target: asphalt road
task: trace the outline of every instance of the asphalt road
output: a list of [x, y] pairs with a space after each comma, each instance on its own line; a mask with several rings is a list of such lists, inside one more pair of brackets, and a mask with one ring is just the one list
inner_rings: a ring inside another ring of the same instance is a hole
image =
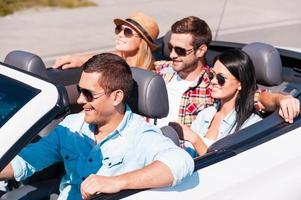
[[275, 46], [286, 47], [301, 50], [301, 41], [300, 37], [301, 29], [301, 0], [295, 0], [190, 0], [93, 0], [99, 5], [95, 7], [72, 9], [46, 8], [40, 9], [33, 9], [20, 12], [4, 17], [0, 17], [0, 61], [3, 61], [7, 53], [15, 49], [29, 51], [40, 55], [48, 65], [51, 65], [56, 57], [67, 54], [91, 52], [102, 52], [112, 50], [114, 45], [114, 27], [112, 20], [117, 17], [127, 17], [131, 12], [138, 11], [142, 11], [156, 18], [159, 24], [160, 30], [160, 36], [164, 35], [169, 29], [172, 23], [179, 19], [191, 15], [197, 16], [207, 21], [212, 30], [214, 35], [214, 39], [245, 43], [254, 42], [264, 42], [269, 43]]

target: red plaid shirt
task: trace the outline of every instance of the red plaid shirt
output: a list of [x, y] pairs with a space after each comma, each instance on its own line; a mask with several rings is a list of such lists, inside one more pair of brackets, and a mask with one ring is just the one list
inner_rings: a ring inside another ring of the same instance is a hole
[[[178, 118], [178, 122], [179, 122], [188, 126], [190, 126], [192, 122], [196, 117], [199, 112], [208, 106], [212, 105], [213, 103], [213, 99], [211, 96], [211, 89], [209, 86], [210, 81], [208, 76], [208, 72], [210, 69], [208, 65], [206, 65], [201, 72], [199, 78], [197, 78], [194, 82], [182, 95], [179, 109]], [[156, 67], [156, 72], [162, 75], [163, 78], [167, 84], [175, 77], [176, 73], [177, 72], [167, 73], [161, 73], [163, 68], [159, 66], [160, 67]]]

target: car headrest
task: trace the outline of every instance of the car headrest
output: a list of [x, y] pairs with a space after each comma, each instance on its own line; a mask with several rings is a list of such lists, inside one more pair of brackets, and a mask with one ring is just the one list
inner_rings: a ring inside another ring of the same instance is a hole
[[16, 50], [9, 53], [5, 58], [4, 63], [17, 67], [24, 70], [32, 73], [39, 76], [47, 79], [48, 78], [47, 73], [47, 71], [44, 63], [40, 57], [34, 54], [24, 51], [20, 51]]
[[153, 72], [138, 68], [133, 67], [131, 68], [132, 72], [133, 78], [135, 82], [133, 92], [129, 100], [129, 104], [133, 112], [137, 113], [144, 116], [151, 118], [161, 118], [166, 117], [169, 111], [168, 99], [166, 86], [164, 81], [162, 77], [157, 74]]
[[170, 58], [170, 51], [168, 47], [168, 44], [170, 40], [171, 36], [171, 31], [168, 31], [163, 37], [162, 54], [163, 52], [164, 57], [169, 58]]
[[242, 50], [247, 53], [250, 57], [254, 65], [256, 75], [257, 83], [267, 86], [273, 86], [281, 84], [283, 82], [282, 75], [282, 65], [280, 56], [278, 51], [272, 46], [268, 44], [255, 42], [257, 43], [251, 43], [243, 47]]

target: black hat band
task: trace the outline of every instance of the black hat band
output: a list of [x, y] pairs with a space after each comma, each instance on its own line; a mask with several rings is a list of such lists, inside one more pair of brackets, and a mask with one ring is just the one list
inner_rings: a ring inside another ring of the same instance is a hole
[[154, 43], [153, 39], [152, 38], [145, 30], [139, 23], [132, 19], [127, 18], [126, 21], [127, 21], [133, 24], [145, 35], [147, 39], [153, 43]]

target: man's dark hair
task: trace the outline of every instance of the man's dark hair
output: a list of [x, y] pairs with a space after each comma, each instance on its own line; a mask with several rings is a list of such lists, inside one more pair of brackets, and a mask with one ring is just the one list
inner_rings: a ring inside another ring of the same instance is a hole
[[191, 34], [193, 38], [193, 42], [192, 44], [194, 48], [195, 50], [203, 44], [206, 44], [208, 48], [212, 40], [212, 34], [210, 29], [207, 23], [203, 20], [197, 17], [193, 16], [189, 16], [189, 17], [184, 18], [174, 23], [171, 28], [172, 33], [179, 34]]
[[125, 60], [119, 56], [115, 54], [109, 53], [103, 53], [94, 56], [87, 61], [87, 62], [83, 64], [82, 68], [85, 73], [90, 73], [97, 72], [101, 74], [99, 81], [100, 86], [103, 88], [106, 94], [109, 94], [118, 89], [122, 90], [124, 94], [123, 102], [126, 103], [132, 91], [133, 85], [132, 73], [129, 66]]

